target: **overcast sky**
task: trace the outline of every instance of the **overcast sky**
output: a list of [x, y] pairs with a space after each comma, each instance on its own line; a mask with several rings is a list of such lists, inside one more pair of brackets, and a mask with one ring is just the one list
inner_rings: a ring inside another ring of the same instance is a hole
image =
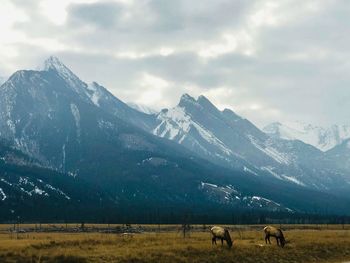
[[83, 80], [87, 82], [96, 81], [107, 88], [121, 100], [134, 102], [159, 109], [176, 105], [182, 93], [188, 93], [194, 97], [203, 94], [221, 109], [230, 108], [260, 126], [273, 121], [288, 121], [299, 120], [317, 124], [350, 123], [350, 3], [346, 0], [277, 0], [273, 1], [261, 0], [121, 0], [115, 1], [67, 0], [0, 0], [0, 76], [8, 76], [18, 69], [36, 69], [48, 55], [56, 55]]

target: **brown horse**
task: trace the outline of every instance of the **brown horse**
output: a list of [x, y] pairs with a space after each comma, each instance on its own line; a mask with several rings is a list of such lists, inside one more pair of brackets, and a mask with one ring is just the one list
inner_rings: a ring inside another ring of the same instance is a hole
[[271, 236], [276, 238], [277, 245], [282, 247], [283, 248], [286, 242], [282, 231], [281, 229], [273, 227], [274, 226], [267, 226], [264, 228], [265, 238], [266, 245], [268, 241], [270, 245], [271, 244], [270, 239]]
[[216, 240], [219, 239], [221, 240], [221, 244], [223, 245], [223, 241], [225, 240], [228, 246], [228, 247], [232, 247], [233, 242], [232, 241], [228, 230], [222, 227], [218, 226], [213, 226], [210, 230], [212, 234], [212, 244], [216, 244]]

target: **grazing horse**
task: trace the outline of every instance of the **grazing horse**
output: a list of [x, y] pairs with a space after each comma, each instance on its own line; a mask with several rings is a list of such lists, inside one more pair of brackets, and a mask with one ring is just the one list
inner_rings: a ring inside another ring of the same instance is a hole
[[221, 240], [221, 244], [223, 245], [223, 241], [225, 240], [228, 246], [228, 247], [232, 247], [233, 242], [232, 241], [228, 230], [222, 227], [218, 226], [213, 226], [210, 230], [212, 234], [212, 244], [216, 244], [216, 240], [219, 239]]
[[271, 236], [276, 238], [277, 245], [282, 247], [283, 248], [286, 242], [282, 231], [281, 229], [273, 227], [274, 226], [266, 226], [264, 229], [265, 237], [265, 241], [267, 245], [267, 240], [271, 245], [270, 238]]

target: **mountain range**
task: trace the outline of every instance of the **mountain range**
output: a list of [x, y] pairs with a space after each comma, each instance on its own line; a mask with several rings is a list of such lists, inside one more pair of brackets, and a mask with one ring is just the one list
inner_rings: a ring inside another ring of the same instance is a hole
[[171, 214], [189, 209], [193, 212], [202, 213], [219, 209], [229, 214], [239, 210], [270, 211], [290, 213], [302, 212], [343, 214], [350, 212], [350, 200], [346, 194], [350, 187], [349, 144], [347, 140], [326, 152], [299, 140], [286, 139], [271, 133], [265, 133], [248, 120], [227, 109], [220, 111], [205, 97], [201, 96], [196, 99], [187, 94], [183, 95], [176, 107], [155, 112], [122, 102], [97, 82], [86, 84], [56, 57], [49, 57], [40, 70], [18, 70], [0, 88], [0, 165], [0, 206], [3, 212], [0, 220], [8, 220], [15, 215], [34, 219], [39, 213], [32, 213], [39, 204], [49, 212], [43, 214], [48, 218], [71, 218], [78, 214], [69, 211], [77, 211], [88, 218], [96, 217], [97, 212], [101, 216], [117, 217], [127, 209], [129, 216], [143, 217], [153, 209], [161, 209]]
[[291, 122], [285, 123], [275, 122], [268, 125], [263, 128], [263, 131], [272, 136], [278, 138], [289, 140], [299, 140], [311, 145], [325, 152], [331, 149], [340, 144], [345, 140], [350, 138], [350, 125], [334, 125], [327, 127], [322, 127], [314, 125], [295, 121], [297, 122]]

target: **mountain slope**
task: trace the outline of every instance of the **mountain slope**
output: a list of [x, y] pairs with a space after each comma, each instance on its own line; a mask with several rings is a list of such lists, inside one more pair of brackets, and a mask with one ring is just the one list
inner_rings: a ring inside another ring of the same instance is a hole
[[73, 72], [62, 63], [58, 58], [51, 56], [44, 62], [43, 71], [56, 73], [57, 75], [65, 81], [68, 87], [78, 93], [80, 98], [88, 102], [92, 102], [96, 106], [105, 111], [123, 120], [134, 124], [143, 129], [148, 130], [152, 124], [154, 126], [154, 119], [146, 114], [130, 107], [126, 104], [114, 96], [106, 89], [102, 86], [95, 82], [90, 83], [92, 84], [87, 84], [79, 79]]
[[330, 159], [331, 162], [335, 164], [340, 170], [343, 169], [349, 172], [350, 168], [350, 139], [348, 139], [344, 141], [339, 145], [326, 152], [326, 154]]
[[[15, 220], [19, 217], [25, 220], [102, 220], [106, 216], [117, 219], [124, 209], [128, 209], [128, 214], [146, 216], [148, 210], [160, 207], [176, 215], [185, 208], [191, 207], [192, 213], [204, 213], [211, 209], [222, 209], [230, 214], [231, 208], [235, 211], [248, 210], [264, 210], [281, 212], [310, 211], [317, 213], [338, 213], [347, 211], [349, 201], [325, 194], [310, 190], [306, 191], [302, 188], [295, 188], [288, 185], [280, 185], [272, 182], [266, 184], [252, 177], [248, 177], [243, 174], [230, 172], [230, 177], [226, 176], [226, 171], [210, 164], [202, 165], [196, 162], [192, 163], [177, 159], [177, 163], [171, 163], [167, 160], [158, 157], [145, 159], [140, 165], [143, 172], [139, 177], [141, 170], [132, 168], [132, 173], [137, 172], [133, 176], [129, 175], [125, 180], [118, 178], [118, 187], [122, 188], [117, 192], [112, 190], [112, 186], [100, 188], [78, 176], [73, 177], [43, 167], [35, 160], [0, 143], [0, 207], [1, 211], [0, 220]], [[154, 175], [149, 176], [148, 172]]]
[[42, 220], [57, 218], [64, 219], [80, 217], [79, 213], [83, 211], [86, 217], [89, 213], [89, 210], [94, 211], [102, 204], [107, 207], [115, 206], [115, 200], [110, 196], [96, 187], [79, 178], [74, 177], [44, 167], [36, 160], [12, 148], [6, 143], [0, 141], [0, 207], [1, 211], [0, 220], [18, 220], [18, 218], [25, 218], [28, 220], [40, 218]]
[[102, 86], [95, 82], [87, 86], [89, 96], [92, 102], [98, 107], [106, 112], [115, 116], [144, 130], [148, 131], [151, 127], [155, 125], [156, 121], [154, 117], [150, 116], [149, 114], [134, 108], [130, 107], [125, 103], [120, 100], [113, 95], [106, 89]]
[[127, 105], [132, 108], [140, 112], [148, 114], [156, 114], [157, 112], [157, 111], [151, 108], [144, 105], [134, 103], [130, 102], [128, 102]]

